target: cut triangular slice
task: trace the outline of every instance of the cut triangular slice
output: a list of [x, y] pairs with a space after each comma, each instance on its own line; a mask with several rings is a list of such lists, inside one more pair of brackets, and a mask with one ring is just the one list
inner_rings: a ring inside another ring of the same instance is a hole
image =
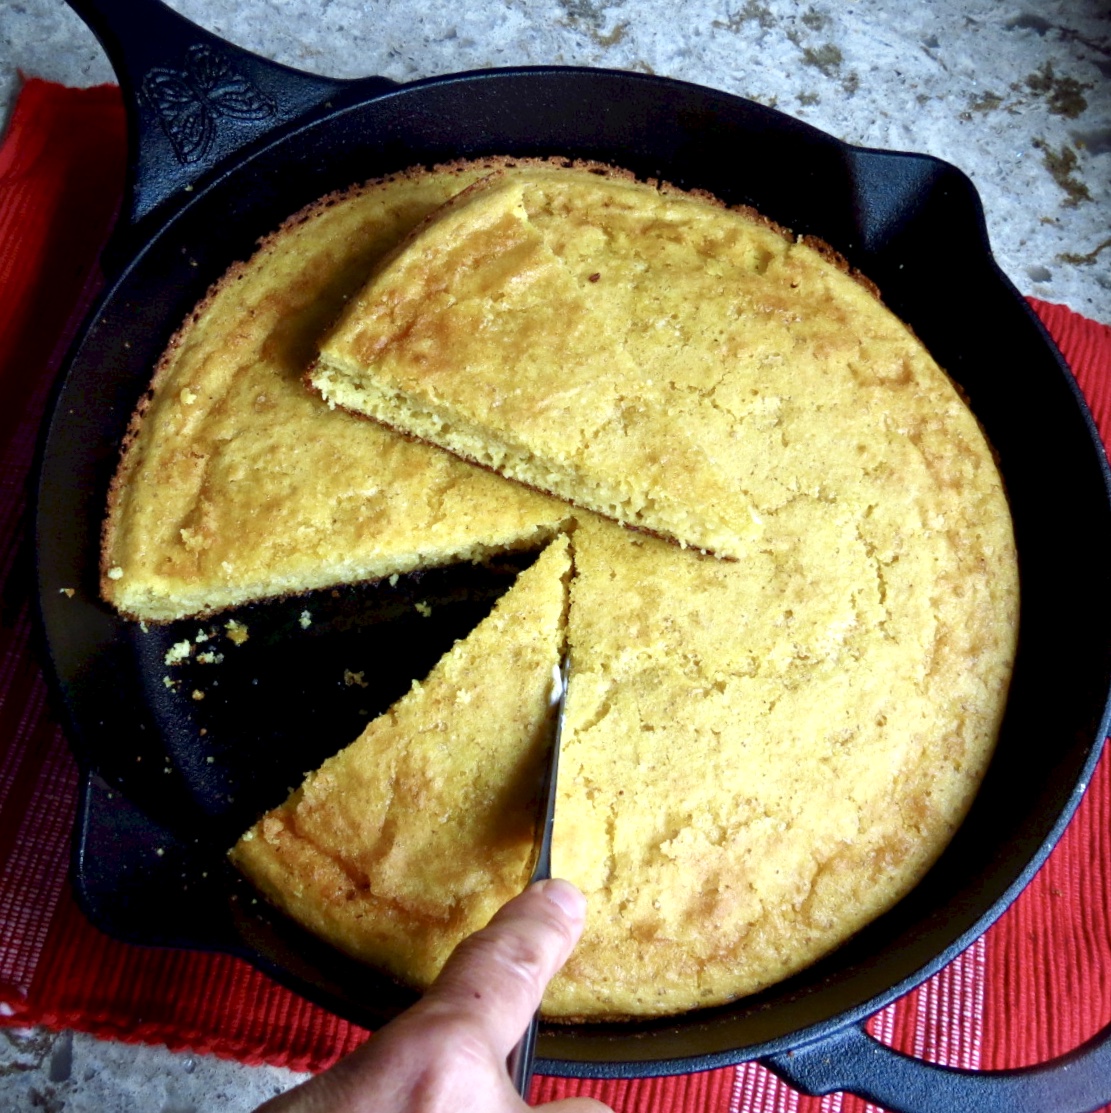
[[563, 535], [550, 544], [481, 623], [441, 659], [426, 679], [370, 724], [356, 741], [322, 765], [289, 799], [254, 825], [231, 851], [232, 861], [277, 905], [303, 925], [345, 951], [419, 987], [428, 984], [459, 941], [488, 922], [493, 913], [527, 883], [534, 843], [536, 802], [547, 740], [546, 723], [552, 672], [560, 658], [565, 637], [567, 586], [571, 572], [569, 540]]
[[[738, 556], [760, 525], [734, 467], [736, 422], [715, 409], [711, 387], [722, 374], [719, 360], [707, 360], [693, 389], [658, 377], [628, 350], [629, 336], [643, 326], [629, 300], [625, 269], [638, 269], [647, 286], [684, 280], [666, 253], [674, 237], [686, 234], [682, 219], [725, 221], [731, 228], [743, 218], [691, 198], [663, 195], [651, 187], [583, 175], [538, 171], [525, 177], [501, 176], [475, 185], [447, 204], [395, 253], [352, 303], [324, 344], [307, 380], [329, 401], [431, 442], [539, 490], [551, 493], [617, 520], [720, 555]], [[630, 238], [611, 235], [612, 209], [640, 211], [648, 240], [664, 253], [649, 271], [632, 258]], [[669, 322], [655, 322], [652, 348], [682, 346]], [[705, 257], [688, 251], [681, 265], [705, 268]], [[771, 241], [776, 234], [749, 221], [742, 226]], [[547, 222], [544, 214], [557, 207], [563, 219]]]

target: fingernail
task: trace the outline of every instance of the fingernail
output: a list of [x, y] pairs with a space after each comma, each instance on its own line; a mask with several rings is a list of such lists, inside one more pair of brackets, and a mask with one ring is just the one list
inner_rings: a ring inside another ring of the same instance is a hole
[[551, 879], [540, 883], [539, 887], [547, 899], [556, 906], [571, 920], [577, 922], [581, 921], [585, 918], [586, 906], [586, 900], [582, 893], [570, 882], [560, 879]]

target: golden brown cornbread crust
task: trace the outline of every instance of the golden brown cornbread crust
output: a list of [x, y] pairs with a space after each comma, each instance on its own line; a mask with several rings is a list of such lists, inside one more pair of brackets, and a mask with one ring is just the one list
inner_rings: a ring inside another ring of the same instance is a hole
[[[385, 259], [324, 342], [308, 380], [331, 404], [362, 413], [526, 484], [633, 525], [724, 556], [740, 557], [759, 531], [759, 503], [747, 490], [754, 456], [766, 455], [765, 439], [741, 429], [734, 391], [759, 382], [759, 360], [796, 359], [820, 365], [836, 335], [836, 323], [871, 300], [824, 255], [748, 215], [648, 185], [565, 170], [538, 169], [527, 175], [493, 174], [459, 193]], [[876, 304], [867, 327], [893, 351], [882, 354], [887, 363], [922, 352], [904, 328], [896, 336]], [[774, 331], [775, 316], [793, 321], [794, 329]]]
[[430, 983], [458, 942], [486, 924], [499, 907], [525, 887], [532, 863], [541, 772], [549, 743], [549, 694], [566, 638], [567, 585], [572, 571], [568, 538], [561, 535], [523, 573], [486, 619], [441, 659], [430, 674], [348, 746], [313, 773], [286, 802], [263, 817], [233, 848], [230, 858], [277, 905], [336, 946], [420, 988]]

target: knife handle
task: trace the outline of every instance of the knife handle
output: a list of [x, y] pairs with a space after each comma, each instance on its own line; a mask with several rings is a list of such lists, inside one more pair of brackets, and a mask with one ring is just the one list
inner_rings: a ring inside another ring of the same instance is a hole
[[521, 1039], [509, 1054], [507, 1061], [507, 1068], [517, 1093], [526, 1101], [531, 1082], [534, 1067], [536, 1043], [539, 1025], [539, 1011], [533, 1016]]
[[[553, 691], [557, 693], [552, 728], [551, 749], [541, 794], [544, 809], [536, 861], [529, 884], [551, 878], [551, 844], [563, 719], [570, 668], [569, 654], [565, 650], [553, 684]], [[538, 1009], [522, 1036], [507, 1058], [507, 1068], [517, 1093], [526, 1100], [533, 1073], [540, 1014]]]

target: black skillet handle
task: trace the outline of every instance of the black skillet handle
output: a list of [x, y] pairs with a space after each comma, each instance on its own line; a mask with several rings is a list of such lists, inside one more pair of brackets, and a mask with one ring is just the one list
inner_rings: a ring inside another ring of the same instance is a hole
[[764, 1060], [764, 1064], [801, 1092], [817, 1097], [836, 1091], [851, 1092], [896, 1113], [1090, 1113], [1111, 1101], [1111, 1025], [1069, 1054], [1035, 1067], [1001, 1071], [973, 1071], [932, 1065], [897, 1052], [874, 1039], [860, 1026], [849, 1026], [821, 1039]]
[[351, 83], [312, 75], [279, 64], [232, 45], [181, 16], [159, 0], [68, 0], [69, 4], [90, 27], [106, 51], [119, 80], [129, 114], [130, 150], [128, 216], [134, 226], [160, 205], [186, 190], [227, 156], [357, 84], [362, 96], [396, 87], [388, 78], [370, 78]]

